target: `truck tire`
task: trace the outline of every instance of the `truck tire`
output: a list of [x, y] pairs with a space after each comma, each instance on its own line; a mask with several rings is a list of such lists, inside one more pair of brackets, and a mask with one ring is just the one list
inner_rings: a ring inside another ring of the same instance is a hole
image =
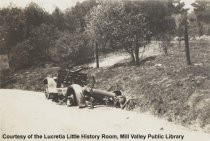
[[45, 94], [46, 99], [50, 99], [50, 95], [47, 89], [47, 87], [44, 92]]
[[87, 106], [86, 101], [85, 103], [85, 98], [83, 94], [83, 90], [81, 86], [77, 84], [72, 84], [74, 85], [69, 86], [67, 92], [67, 97], [71, 95], [73, 95], [74, 99], [74, 104], [75, 106], [79, 106], [79, 108], [83, 108]]

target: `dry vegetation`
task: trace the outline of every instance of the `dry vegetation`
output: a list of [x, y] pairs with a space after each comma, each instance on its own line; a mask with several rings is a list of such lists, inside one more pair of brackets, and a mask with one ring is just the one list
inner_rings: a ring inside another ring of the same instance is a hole
[[25, 90], [42, 91], [44, 90], [44, 86], [42, 82], [46, 76], [51, 75], [55, 75], [57, 73], [58, 67], [50, 67], [52, 68], [47, 67], [45, 68], [33, 68], [26, 70], [21, 70], [17, 72], [11, 77], [9, 77], [13, 80], [11, 84], [8, 85], [4, 88], [12, 88]]
[[93, 70], [92, 73], [95, 73], [97, 83], [96, 87], [101, 88], [108, 90], [112, 90], [119, 89], [123, 91], [127, 96], [132, 97], [136, 97], [138, 98], [136, 107], [135, 108], [136, 110], [145, 111], [150, 111], [159, 116], [164, 116], [170, 121], [176, 121], [180, 122], [185, 125], [196, 124], [204, 127], [210, 123], [210, 82], [209, 78], [210, 74], [210, 55], [209, 42], [201, 43], [191, 42], [191, 51], [192, 61], [194, 65], [188, 67], [185, 62], [184, 47], [179, 48], [175, 43], [170, 49], [169, 54], [165, 56], [161, 56], [151, 57], [139, 67], [131, 66], [125, 63], [118, 64], [113, 67], [97, 70]]

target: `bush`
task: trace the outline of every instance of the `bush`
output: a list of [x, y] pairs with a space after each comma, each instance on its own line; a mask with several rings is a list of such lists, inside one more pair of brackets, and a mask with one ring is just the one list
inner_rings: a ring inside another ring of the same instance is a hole
[[14, 70], [16, 70], [30, 67], [33, 64], [29, 61], [31, 60], [30, 55], [30, 50], [32, 47], [29, 41], [28, 40], [17, 44], [13, 49], [11, 52], [10, 61], [10, 67]]
[[77, 33], [61, 32], [59, 37], [61, 37], [56, 41], [55, 46], [55, 48], [51, 50], [51, 58], [52, 60], [57, 62], [60, 64], [78, 65], [86, 63], [92, 59], [93, 59], [93, 50], [90, 45], [86, 36], [82, 33]]
[[57, 28], [52, 25], [42, 24], [40, 26], [36, 27], [33, 28], [30, 33], [30, 37], [29, 39], [33, 48], [32, 47], [31, 54], [31, 59], [34, 67], [35, 66], [39, 65], [37, 66], [43, 65], [48, 61], [50, 61], [50, 55], [49, 50], [54, 47], [55, 41], [58, 37], [57, 36], [58, 33]]
[[0, 88], [3, 88], [9, 84], [13, 83], [14, 82], [15, 82], [14, 78], [11, 77], [12, 72], [11, 71], [10, 69], [3, 69], [1, 70], [0, 71]]

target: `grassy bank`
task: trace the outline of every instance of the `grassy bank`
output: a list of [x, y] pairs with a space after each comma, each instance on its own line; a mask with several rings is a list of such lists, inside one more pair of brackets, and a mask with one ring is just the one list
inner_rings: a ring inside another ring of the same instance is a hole
[[148, 111], [152, 112], [156, 115], [166, 117], [170, 121], [174, 121], [179, 122], [184, 125], [196, 124], [207, 129], [207, 125], [210, 124], [210, 79], [209, 81], [210, 73], [210, 45], [207, 41], [206, 43], [191, 42], [190, 45], [191, 53], [191, 57], [193, 64], [191, 67], [186, 65], [184, 48], [182, 45], [181, 49], [176, 43], [171, 48], [170, 46], [169, 54], [165, 56], [163, 55], [154, 57], [140, 65], [139, 67], [131, 66], [125, 63], [118, 64], [113, 67], [102, 69], [89, 71], [94, 74], [95, 74], [97, 83], [96, 87], [108, 90], [112, 90], [119, 89], [123, 91], [127, 96], [132, 97], [138, 97], [137, 104], [134, 110], [143, 111]]

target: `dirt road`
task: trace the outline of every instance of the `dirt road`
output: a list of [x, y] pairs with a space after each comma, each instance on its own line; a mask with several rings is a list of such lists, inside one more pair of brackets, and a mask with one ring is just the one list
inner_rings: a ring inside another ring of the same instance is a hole
[[[109, 67], [126, 60], [129, 60], [130, 56], [127, 52], [113, 52], [115, 53], [110, 53], [105, 56], [107, 57], [100, 56], [99, 59], [99, 63], [100, 67]], [[161, 54], [160, 49], [158, 43], [158, 42], [153, 41], [153, 42], [148, 45], [147, 45], [145, 49], [141, 48], [140, 48], [139, 52], [140, 56], [140, 58], [146, 58], [146, 57], [159, 55]], [[87, 65], [90, 67], [95, 67], [96, 65], [96, 63], [94, 62]]]
[[[192, 131], [181, 126], [173, 124], [161, 119], [156, 118], [148, 114], [142, 114], [109, 107], [99, 107], [92, 110], [87, 108], [83, 109], [79, 109], [76, 107], [69, 107], [58, 105], [55, 103], [45, 99], [44, 94], [36, 92], [17, 90], [10, 90], [0, 89], [0, 135], [1, 133], [0, 141], [29, 140], [77, 140], [105, 140], [109, 141], [116, 140], [128, 140], [126, 141], [135, 140], [133, 141], [146, 140], [161, 141], [165, 140], [170, 141], [170, 140], [199, 141], [209, 141], [210, 137], [210, 134]], [[129, 138], [128, 139], [122, 138], [124, 134], [128, 134]], [[29, 139], [31, 134], [33, 134], [33, 138]], [[35, 137], [42, 137], [39, 139]], [[136, 139], [132, 138], [136, 136]]]

